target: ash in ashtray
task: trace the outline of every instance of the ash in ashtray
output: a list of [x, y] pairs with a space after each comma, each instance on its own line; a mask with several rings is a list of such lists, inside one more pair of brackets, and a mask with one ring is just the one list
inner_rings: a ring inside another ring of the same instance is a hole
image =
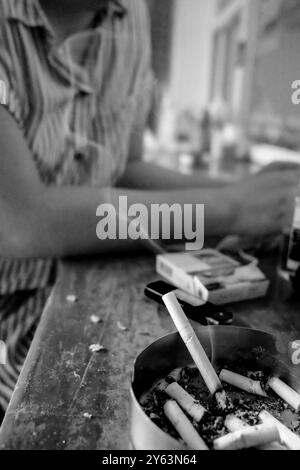
[[[186, 367], [172, 372], [164, 379], [156, 383], [150, 391], [141, 398], [141, 404], [145, 412], [157, 426], [177, 440], [182, 440], [176, 429], [167, 418], [164, 409], [165, 405], [170, 399], [170, 393], [165, 392], [170, 384], [177, 384], [194, 399], [196, 406], [201, 409], [197, 409], [199, 419], [193, 419], [191, 412], [187, 412], [187, 406], [181, 409], [209, 448], [213, 448], [215, 440], [229, 434], [228, 416], [233, 417], [235, 421], [241, 420], [244, 426], [256, 426], [261, 424], [260, 413], [266, 411], [292, 431], [300, 436], [300, 413], [287, 404], [272, 391], [269, 386], [269, 377], [260, 371], [247, 371], [240, 369], [235, 372], [259, 385], [258, 396], [223, 382], [224, 390], [231, 404], [231, 409], [221, 410], [217, 403], [215, 397], [211, 396], [204, 382], [197, 369], [193, 367]], [[203, 413], [200, 411], [203, 406]], [[189, 405], [191, 409], [191, 400]]]

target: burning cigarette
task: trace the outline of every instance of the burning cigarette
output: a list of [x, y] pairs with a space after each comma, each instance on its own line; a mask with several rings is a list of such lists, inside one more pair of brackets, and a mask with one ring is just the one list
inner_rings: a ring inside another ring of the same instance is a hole
[[293, 408], [298, 412], [300, 409], [300, 394], [287, 385], [278, 378], [273, 377], [269, 380], [268, 384], [271, 389], [281, 398]]
[[289, 429], [274, 417], [270, 413], [266, 411], [262, 411], [259, 415], [259, 417], [264, 424], [270, 423], [276, 425], [280, 436], [281, 443], [285, 445], [289, 450], [300, 450], [300, 437], [298, 436]]
[[269, 444], [275, 441], [279, 441], [280, 439], [279, 433], [278, 429], [276, 425], [272, 423], [263, 424], [252, 427], [250, 426], [246, 426], [239, 430], [219, 438], [214, 441], [214, 450], [239, 450], [256, 447]]
[[180, 436], [186, 444], [191, 450], [208, 450], [207, 446], [183, 412], [175, 401], [171, 400], [164, 405], [164, 412], [169, 421], [170, 421]]
[[250, 393], [261, 396], [266, 397], [267, 395], [263, 390], [259, 381], [255, 381], [236, 373], [223, 369], [220, 374], [220, 380], [235, 387]]
[[[250, 428], [251, 426], [244, 422], [244, 421], [233, 415], [228, 415], [225, 420], [225, 426], [228, 430], [229, 432], [234, 433], [234, 432], [239, 431], [246, 428]], [[286, 448], [282, 446], [277, 442], [274, 442], [269, 444], [257, 446], [256, 448], [260, 450], [268, 451], [279, 450], [286, 450]]]
[[178, 383], [174, 382], [165, 389], [166, 393], [179, 404], [181, 408], [187, 412], [195, 421], [199, 423], [203, 416], [206, 411], [204, 407], [198, 402], [182, 388]]
[[174, 293], [172, 292], [163, 297], [163, 300], [172, 318], [179, 333], [190, 353], [203, 379], [212, 395], [223, 388], [219, 379], [219, 378], [209, 360], [193, 328], [183, 311]]

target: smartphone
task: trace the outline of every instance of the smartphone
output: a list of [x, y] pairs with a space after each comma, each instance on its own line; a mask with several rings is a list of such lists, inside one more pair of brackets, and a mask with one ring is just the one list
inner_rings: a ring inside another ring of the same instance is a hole
[[162, 305], [164, 305], [162, 298], [165, 295], [170, 292], [174, 292], [187, 317], [203, 325], [231, 325], [233, 321], [233, 314], [221, 306], [217, 306], [208, 302], [204, 303], [201, 299], [193, 296], [179, 289], [174, 286], [163, 281], [158, 281], [148, 285], [144, 292], [146, 297]]

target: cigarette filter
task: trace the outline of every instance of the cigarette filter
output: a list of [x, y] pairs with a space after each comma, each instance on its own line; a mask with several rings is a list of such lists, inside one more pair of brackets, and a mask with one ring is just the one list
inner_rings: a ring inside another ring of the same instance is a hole
[[214, 450], [240, 450], [269, 444], [275, 441], [279, 441], [280, 439], [279, 432], [276, 425], [272, 423], [266, 423], [268, 424], [263, 424], [252, 427], [248, 426], [241, 429], [232, 433], [226, 435], [214, 441]]
[[220, 374], [220, 380], [242, 390], [246, 391], [246, 392], [261, 396], [266, 397], [267, 395], [263, 390], [259, 381], [255, 381], [236, 373], [223, 369]]
[[201, 437], [175, 401], [171, 400], [164, 405], [164, 412], [169, 421], [170, 421], [180, 436], [189, 448], [193, 450], [208, 450], [207, 446]]
[[[225, 426], [228, 430], [229, 432], [233, 433], [240, 430], [247, 428], [248, 428], [252, 427], [239, 418], [233, 415], [228, 415], [225, 420]], [[278, 450], [282, 451], [283, 450], [287, 450], [287, 448], [282, 446], [278, 442], [274, 442], [269, 444], [257, 446], [256, 449], [260, 450], [269, 451]]]
[[178, 383], [174, 382], [165, 389], [166, 393], [179, 404], [181, 408], [185, 410], [196, 422], [200, 422], [205, 412], [205, 408], [190, 395], [181, 387]]
[[283, 382], [278, 378], [273, 377], [269, 380], [268, 384], [271, 389], [281, 398], [293, 408], [297, 411], [299, 411], [300, 409], [300, 394], [299, 394], [294, 390]]
[[274, 417], [268, 412], [266, 411], [262, 411], [259, 416], [262, 422], [266, 424], [271, 423], [275, 424], [277, 427], [279, 432], [280, 438], [281, 443], [285, 445], [289, 450], [300, 450], [300, 437], [298, 436], [289, 429]]

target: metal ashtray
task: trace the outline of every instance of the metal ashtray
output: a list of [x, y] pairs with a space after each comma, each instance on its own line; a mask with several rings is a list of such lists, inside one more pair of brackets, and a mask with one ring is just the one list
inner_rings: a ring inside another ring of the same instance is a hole
[[[140, 354], [135, 363], [133, 380], [131, 390], [130, 442], [132, 448], [136, 450], [182, 450], [186, 449], [183, 445], [160, 429], [144, 412], [139, 403], [141, 396], [149, 390], [156, 381], [164, 377], [174, 369], [191, 365], [192, 361], [184, 343], [177, 332], [166, 336], [156, 341]], [[215, 367], [226, 365], [234, 370], [235, 366], [242, 365], [250, 370], [260, 370], [267, 374], [275, 374], [300, 393], [300, 374], [298, 369], [285, 357], [278, 352], [275, 338], [271, 335], [261, 331], [231, 326], [211, 326], [207, 327], [197, 326], [195, 331], [202, 345]]]

